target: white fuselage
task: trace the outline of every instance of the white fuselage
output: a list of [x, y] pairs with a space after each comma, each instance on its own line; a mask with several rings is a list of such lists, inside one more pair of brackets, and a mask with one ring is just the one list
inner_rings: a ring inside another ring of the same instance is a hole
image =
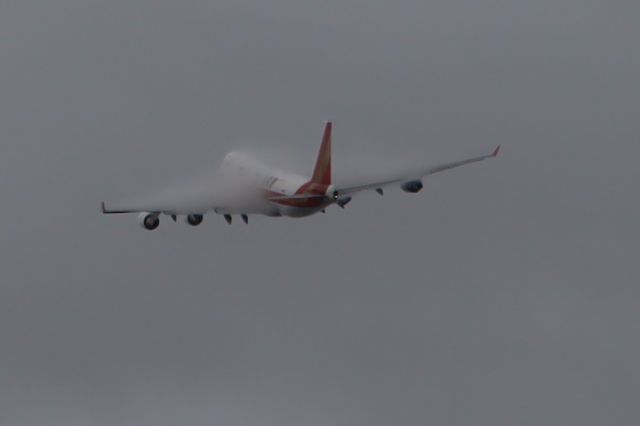
[[329, 196], [332, 191], [332, 187], [326, 189], [327, 199], [301, 200], [277, 200], [278, 197], [289, 197], [299, 194], [309, 179], [299, 175], [269, 167], [247, 154], [238, 151], [234, 151], [227, 154], [219, 170], [227, 182], [233, 182], [242, 193], [252, 193], [251, 200], [246, 203], [244, 207], [232, 210], [228, 209], [217, 209], [215, 213], [226, 214], [261, 214], [273, 217], [283, 216], [292, 217], [304, 217], [317, 213], [334, 202]]
[[232, 224], [234, 215], [238, 215], [245, 224], [249, 224], [249, 215], [259, 214], [274, 217], [283, 216], [297, 218], [313, 215], [333, 204], [343, 208], [352, 200], [353, 194], [374, 189], [378, 194], [383, 195], [383, 188], [394, 185], [409, 193], [418, 193], [423, 187], [423, 180], [426, 176], [465, 165], [496, 157], [501, 149], [499, 145], [492, 153], [429, 167], [423, 166], [419, 169], [407, 170], [387, 176], [371, 176], [359, 183], [334, 185], [332, 177], [332, 122], [326, 122], [312, 174], [309, 178], [269, 167], [252, 156], [239, 151], [234, 151], [226, 155], [215, 176], [211, 179], [183, 188], [176, 188], [110, 209], [103, 201], [101, 207], [102, 214], [119, 214], [138, 213], [138, 223], [145, 229], [151, 231], [159, 227], [160, 215], [170, 216], [175, 223], [180, 215], [189, 226], [199, 226], [205, 215], [212, 212], [222, 215], [228, 224]]

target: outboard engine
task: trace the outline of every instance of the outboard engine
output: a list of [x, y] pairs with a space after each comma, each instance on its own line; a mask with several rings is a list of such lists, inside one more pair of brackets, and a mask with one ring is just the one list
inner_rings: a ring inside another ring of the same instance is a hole
[[139, 214], [138, 219], [140, 226], [149, 231], [154, 230], [158, 227], [160, 222], [158, 214], [144, 212]]

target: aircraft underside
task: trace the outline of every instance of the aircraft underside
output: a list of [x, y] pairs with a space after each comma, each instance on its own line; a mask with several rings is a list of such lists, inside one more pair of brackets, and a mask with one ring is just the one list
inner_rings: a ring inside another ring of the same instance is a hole
[[331, 155], [331, 123], [327, 121], [312, 176], [308, 178], [268, 167], [241, 152], [233, 151], [224, 158], [219, 171], [220, 185], [202, 192], [186, 191], [180, 195], [151, 201], [147, 200], [114, 208], [107, 208], [103, 201], [101, 208], [103, 214], [116, 214], [137, 213], [139, 225], [148, 230], [154, 230], [159, 226], [161, 215], [168, 215], [175, 223], [179, 219], [192, 227], [200, 225], [207, 213], [215, 213], [223, 216], [227, 223], [231, 224], [236, 216], [245, 223], [249, 223], [249, 215], [264, 215], [270, 217], [303, 218], [323, 211], [333, 203], [343, 208], [351, 201], [353, 193], [371, 190], [383, 196], [383, 188], [390, 186], [399, 186], [402, 191], [414, 194], [423, 190], [423, 180], [426, 176], [498, 156], [500, 146], [496, 147], [493, 152], [461, 160], [413, 170], [403, 170], [392, 176], [371, 177], [364, 183], [353, 186], [335, 186], [332, 182]]

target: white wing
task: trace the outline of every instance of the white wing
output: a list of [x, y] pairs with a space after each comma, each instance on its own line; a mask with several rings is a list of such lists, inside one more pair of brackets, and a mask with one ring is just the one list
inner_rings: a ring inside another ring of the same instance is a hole
[[372, 182], [366, 182], [362, 184], [349, 185], [337, 188], [338, 195], [347, 195], [366, 190], [381, 190], [385, 187], [396, 184], [401, 184], [415, 180], [420, 180], [426, 176], [465, 165], [482, 161], [489, 158], [497, 157], [501, 147], [497, 146], [491, 153], [458, 161], [412, 170], [408, 170], [393, 176], [386, 177]]
[[249, 213], [253, 213], [263, 207], [263, 201], [253, 191], [249, 191], [246, 187], [237, 187], [213, 183], [209, 181], [169, 188], [151, 195], [123, 202], [108, 208], [104, 201], [101, 205], [102, 213], [107, 214], [118, 214], [144, 212], [173, 215], [190, 214], [203, 214], [215, 210]]

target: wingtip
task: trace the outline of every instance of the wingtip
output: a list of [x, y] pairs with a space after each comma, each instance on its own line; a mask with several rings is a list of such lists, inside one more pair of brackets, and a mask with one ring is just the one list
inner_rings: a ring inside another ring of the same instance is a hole
[[105, 214], [107, 210], [106, 207], [104, 200], [102, 203], [101, 201], [101, 210], [103, 214]]
[[501, 149], [501, 145], [498, 145], [495, 149], [492, 154], [492, 157], [497, 157]]

